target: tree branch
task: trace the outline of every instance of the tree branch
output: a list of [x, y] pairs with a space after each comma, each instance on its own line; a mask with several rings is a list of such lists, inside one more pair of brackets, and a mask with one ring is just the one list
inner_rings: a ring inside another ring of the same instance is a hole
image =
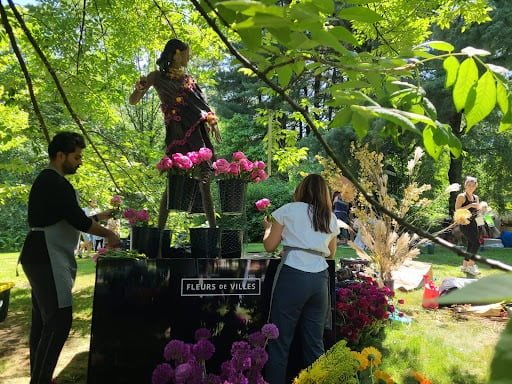
[[11, 27], [4, 7], [0, 0], [0, 10], [2, 22], [6, 31], [8, 35], [14, 52], [17, 58], [25, 78], [29, 92], [32, 105], [33, 105], [34, 112], [39, 122], [40, 128], [48, 144], [50, 143], [50, 136], [42, 115], [40, 108], [35, 95], [31, 78], [16, 41], [13, 31]]
[[90, 137], [79, 118], [74, 111], [53, 68], [42, 51], [24, 22], [16, 8], [12, 0], [7, 0], [17, 20], [34, 49], [39, 56], [52, 78], [63, 101], [68, 111], [82, 133], [84, 135], [103, 164], [113, 183], [117, 191], [121, 190], [118, 185], [105, 160]]
[[[484, 258], [479, 255], [473, 255], [455, 247], [455, 245], [428, 232], [411, 224], [395, 214], [383, 206], [371, 195], [365, 190], [355, 177], [350, 169], [338, 159], [331, 147], [329, 146], [320, 133], [317, 124], [309, 114], [307, 110], [303, 108], [294, 100], [288, 95], [286, 91], [270, 80], [251, 62], [238, 51], [222, 32], [216, 23], [201, 6], [197, 0], [190, 0], [196, 9], [216, 33], [227, 48], [244, 66], [254, 72], [258, 78], [259, 78], [286, 101], [293, 109], [301, 114], [328, 155], [342, 172], [363, 195], [370, 204], [398, 222], [402, 226], [408, 230], [441, 246], [449, 249], [460, 256], [464, 257], [468, 256], [475, 260], [505, 271], [512, 271], [512, 266], [506, 264], [496, 260]], [[213, 9], [208, 0], [205, 0], [206, 4]]]

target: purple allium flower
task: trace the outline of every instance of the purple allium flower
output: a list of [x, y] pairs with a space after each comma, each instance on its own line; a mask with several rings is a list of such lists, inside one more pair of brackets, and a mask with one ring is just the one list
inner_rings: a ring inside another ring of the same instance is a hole
[[253, 333], [248, 336], [248, 339], [251, 345], [255, 347], [262, 347], [264, 346], [266, 341], [266, 337], [260, 332], [259, 331]]
[[192, 346], [192, 352], [196, 358], [196, 359], [205, 361], [210, 359], [214, 353], [215, 351], [215, 346], [208, 340], [201, 339], [197, 343]]
[[252, 368], [260, 371], [268, 360], [268, 355], [264, 348], [260, 347], [258, 347], [251, 350], [250, 355], [252, 362], [251, 368], [252, 366]]
[[231, 354], [233, 357], [242, 356], [248, 356], [248, 355], [250, 351], [250, 346], [247, 342], [243, 341], [236, 341], [238, 342], [233, 342], [231, 349]]
[[211, 333], [208, 329], [204, 328], [200, 328], [195, 331], [195, 339], [196, 341], [203, 340], [209, 340], [211, 337]]
[[171, 380], [174, 375], [174, 371], [170, 364], [164, 363], [162, 363], [157, 366], [154, 370], [152, 374], [152, 384], [166, 384], [170, 383]]
[[261, 373], [262, 372], [250, 370], [252, 371], [248, 372], [247, 377], [249, 381], [249, 383], [254, 384], [268, 384], [264, 379]]
[[164, 349], [164, 358], [168, 361], [184, 362], [188, 360], [191, 356], [190, 345], [183, 342], [183, 341], [174, 339], [167, 344]]
[[224, 361], [221, 365], [221, 378], [225, 380], [229, 379], [228, 378], [233, 376], [236, 372], [234, 365], [232, 360], [226, 360], [228, 361]]
[[232, 358], [233, 364], [236, 370], [240, 372], [246, 371], [247, 370], [251, 368], [252, 360], [251, 362], [250, 351], [247, 351], [246, 354], [240, 353]]
[[221, 379], [218, 375], [213, 374], [209, 373], [211, 374], [207, 374], [205, 378], [203, 379], [202, 384], [222, 384], [223, 382]]
[[175, 376], [176, 384], [185, 384], [187, 380], [191, 377], [192, 372], [192, 368], [191, 364], [187, 363], [183, 363], [183, 364], [178, 365], [175, 370]]
[[228, 379], [229, 382], [233, 384], [249, 384], [249, 379], [239, 372]]
[[268, 323], [263, 326], [261, 330], [262, 334], [268, 339], [277, 339], [279, 335], [279, 331], [276, 325], [272, 324], [273, 323]]

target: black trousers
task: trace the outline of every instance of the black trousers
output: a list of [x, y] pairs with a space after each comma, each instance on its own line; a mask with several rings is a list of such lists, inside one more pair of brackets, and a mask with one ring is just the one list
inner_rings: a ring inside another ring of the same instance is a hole
[[32, 290], [31, 294], [32, 304], [32, 319], [29, 342], [30, 346], [30, 356], [31, 378], [30, 384], [50, 384], [60, 354], [64, 344], [70, 332], [72, 320], [72, 307], [59, 308], [56, 289], [53, 275], [50, 264], [23, 264], [23, 269], [30, 283]]
[[[473, 217], [473, 219], [471, 219], [469, 224], [465, 225], [460, 225], [460, 228], [465, 237], [467, 241], [467, 252], [472, 254], [476, 254], [480, 247], [480, 236], [477, 224]], [[465, 257], [465, 261], [470, 261], [469, 257]]]

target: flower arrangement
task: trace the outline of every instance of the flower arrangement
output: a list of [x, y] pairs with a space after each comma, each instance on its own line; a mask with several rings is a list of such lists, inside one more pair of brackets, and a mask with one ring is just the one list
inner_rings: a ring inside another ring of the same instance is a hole
[[117, 219], [120, 217], [120, 213], [121, 207], [123, 202], [121, 197], [119, 195], [115, 195], [111, 198], [110, 203], [111, 208], [112, 206], [112, 218]]
[[336, 291], [336, 300], [337, 322], [338, 332], [341, 338], [346, 340], [351, 345], [355, 345], [362, 344], [367, 341], [372, 337], [376, 337], [381, 329], [383, 329], [387, 323], [390, 315], [395, 312], [395, 308], [391, 301], [394, 296], [394, 292], [387, 287], [379, 287], [378, 282], [370, 277], [363, 276], [358, 280], [352, 281]]
[[351, 351], [346, 345], [345, 340], [339, 341], [324, 354], [317, 359], [312, 365], [300, 372], [298, 376], [294, 379], [293, 384], [336, 384], [340, 383], [349, 384], [357, 384], [356, 374], [358, 364], [356, 359], [352, 356]]
[[[395, 382], [389, 373], [376, 368], [382, 363], [382, 354], [376, 347], [366, 347], [361, 352], [351, 351], [353, 359], [354, 357], [358, 364], [356, 379], [357, 384], [395, 384]], [[412, 371], [408, 376], [415, 380], [418, 384], [433, 384], [427, 378], [418, 372]]]
[[255, 202], [255, 204], [256, 208], [260, 211], [264, 211], [267, 221], [271, 221], [272, 219], [272, 217], [269, 211], [269, 207], [271, 206], [271, 202], [268, 198], [264, 198]]
[[119, 259], [145, 259], [147, 255], [139, 253], [135, 250], [127, 250], [115, 249], [99, 248], [96, 254], [93, 255], [92, 258], [95, 263], [100, 259], [114, 259], [112, 258]]
[[216, 160], [212, 165], [216, 175], [226, 179], [238, 179], [247, 180], [256, 183], [267, 179], [267, 175], [265, 171], [266, 165], [263, 161], [255, 161], [253, 162], [248, 159], [243, 152], [234, 152], [232, 156], [232, 161], [230, 162], [223, 158]]
[[208, 329], [202, 328], [195, 331], [195, 343], [191, 344], [175, 339], [171, 340], [164, 348], [164, 357], [167, 362], [159, 364], [152, 373], [152, 384], [234, 384], [238, 383], [255, 384], [265, 384], [261, 372], [268, 359], [265, 347], [269, 339], [275, 339], [280, 335], [276, 326], [272, 324], [265, 324], [260, 331], [249, 335], [248, 341], [238, 341], [233, 343], [231, 349], [231, 359], [222, 363], [220, 375], [206, 372], [205, 362], [211, 358], [216, 350], [210, 339], [212, 335]]
[[204, 147], [199, 149], [199, 151], [188, 152], [187, 154], [177, 153], [173, 153], [170, 157], [166, 155], [156, 164], [157, 169], [162, 173], [166, 172], [175, 175], [185, 175], [193, 178], [199, 169], [198, 165], [204, 162], [212, 159], [213, 153], [209, 148]]
[[123, 217], [128, 220], [128, 221], [131, 226], [135, 226], [139, 225], [143, 226], [147, 226], [151, 220], [151, 216], [149, 214], [148, 210], [144, 209], [143, 209], [136, 211], [130, 208], [123, 212]]
[[[348, 245], [354, 249], [359, 257], [371, 261], [374, 269], [378, 272], [381, 283], [392, 280], [391, 272], [406, 261], [415, 257], [420, 253], [419, 247], [427, 240], [418, 239], [417, 235], [408, 233], [395, 220], [373, 208], [362, 193], [356, 192], [354, 188], [349, 186], [338, 189], [344, 191], [344, 200], [352, 197], [355, 202], [353, 211], [358, 232], [357, 236], [358, 242], [349, 241]], [[411, 181], [403, 190], [402, 196], [395, 196], [388, 191], [388, 176], [384, 169], [384, 154], [369, 150], [367, 146], [361, 147], [352, 146], [352, 154], [360, 165], [359, 182], [368, 194], [372, 194], [379, 204], [400, 217], [408, 217], [412, 223], [425, 212], [425, 208], [435, 201], [422, 197], [423, 193], [431, 189], [431, 185], [425, 184], [419, 185], [415, 180], [415, 169], [424, 154], [421, 148], [416, 148], [413, 158], [408, 161], [407, 170]], [[459, 184], [452, 184], [443, 191], [436, 199], [440, 198], [460, 188]], [[332, 175], [333, 169], [332, 162], [323, 159], [325, 172]], [[351, 183], [342, 177], [335, 178], [331, 175], [332, 181], [341, 180], [344, 184]]]

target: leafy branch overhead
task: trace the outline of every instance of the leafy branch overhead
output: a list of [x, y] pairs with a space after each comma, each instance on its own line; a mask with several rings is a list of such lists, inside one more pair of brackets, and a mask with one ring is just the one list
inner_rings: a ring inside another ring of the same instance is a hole
[[[417, 45], [410, 50], [399, 41], [392, 48], [396, 55], [379, 56], [379, 49], [369, 52], [360, 48], [364, 40], [362, 35], [369, 25], [378, 28], [386, 23], [382, 7], [371, 1], [363, 1], [351, 6], [340, 6], [337, 2], [326, 0], [293, 2], [288, 5], [278, 6], [269, 1], [207, 1], [210, 10], [209, 17], [213, 14], [228, 28], [237, 32], [245, 47], [237, 52], [245, 63], [278, 94], [289, 95], [292, 87], [299, 79], [313, 76], [323, 78], [326, 85], [322, 92], [327, 102], [325, 106], [336, 110], [335, 118], [329, 123], [331, 128], [350, 124], [361, 139], [373, 128], [379, 126], [382, 134], [399, 140], [399, 136], [410, 133], [421, 139], [428, 153], [436, 159], [446, 146], [456, 158], [461, 154], [461, 144], [448, 125], [438, 121], [436, 111], [421, 85], [420, 69], [424, 63], [434, 60], [442, 61], [446, 72], [446, 87], [452, 89], [453, 101], [457, 110], [466, 113], [466, 131], [484, 119], [498, 106], [503, 116], [499, 130], [504, 130], [512, 126], [512, 119], [509, 107], [511, 96], [505, 68], [486, 64], [480, 59], [489, 52], [469, 47], [455, 53], [452, 44], [439, 41], [433, 41]], [[321, 120], [309, 115], [311, 129], [319, 128]], [[485, 16], [485, 8], [472, 10]], [[439, 16], [446, 23], [448, 15], [444, 13]], [[382, 41], [392, 46], [384, 35]], [[418, 39], [425, 38], [425, 34], [418, 34]], [[447, 3], [443, 9], [450, 9]], [[293, 101], [300, 106], [300, 100]], [[332, 83], [331, 78], [339, 79]]]

